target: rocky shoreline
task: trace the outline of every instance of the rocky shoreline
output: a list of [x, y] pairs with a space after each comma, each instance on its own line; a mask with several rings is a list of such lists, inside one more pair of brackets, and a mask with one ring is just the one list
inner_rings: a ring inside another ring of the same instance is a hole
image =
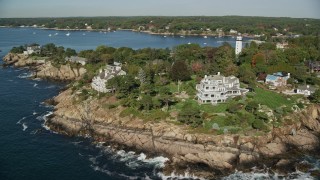
[[168, 122], [145, 122], [139, 119], [132, 117], [120, 117], [120, 113], [124, 108], [106, 109], [101, 106], [109, 101], [109, 99], [92, 99], [85, 102], [84, 104], [74, 103], [76, 97], [71, 90], [66, 90], [53, 99], [56, 104], [55, 110], [51, 118], [47, 121], [47, 125], [53, 130], [68, 135], [74, 135], [91, 136], [97, 141], [123, 145], [129, 148], [151, 153], [162, 154], [170, 158], [164, 171], [170, 174], [173, 170], [182, 172], [186, 169], [191, 169], [191, 173], [201, 177], [211, 178], [225, 175], [232, 172], [236, 169], [241, 170], [248, 170], [253, 167], [271, 167], [275, 170], [283, 173], [295, 171], [297, 167], [297, 157], [303, 154], [316, 154], [319, 149], [320, 139], [320, 105], [311, 105], [303, 111], [291, 115], [285, 118], [295, 120], [291, 123], [287, 124], [280, 128], [275, 128], [264, 136], [224, 135], [196, 134], [190, 133], [186, 127], [182, 126], [174, 125]]
[[3, 59], [4, 63], [3, 66], [9, 66], [18, 67], [29, 67], [33, 72], [32, 78], [39, 78], [58, 81], [71, 81], [76, 79], [80, 77], [86, 72], [85, 68], [82, 67], [78, 68], [74, 68], [70, 66], [70, 64], [61, 65], [58, 67], [53, 65], [50, 61], [46, 61], [45, 59], [39, 59], [35, 60], [28, 56], [23, 54], [8, 53]]
[[[193, 133], [189, 131], [188, 127], [176, 125], [169, 121], [154, 122], [150, 121], [146, 122], [132, 116], [122, 117], [120, 112], [125, 108], [121, 107], [108, 109], [106, 105], [115, 99], [105, 97], [98, 99], [89, 99], [83, 102], [78, 101], [77, 96], [71, 89], [67, 89], [49, 101], [46, 101], [55, 106], [54, 112], [46, 122], [50, 129], [59, 133], [74, 136], [91, 136], [95, 141], [104, 142], [108, 144], [115, 144], [119, 147], [124, 147], [153, 154], [159, 154], [164, 155], [170, 159], [163, 171], [168, 174], [174, 171], [183, 173], [187, 169], [196, 176], [208, 178], [214, 178], [226, 175], [232, 172], [236, 169], [246, 171], [253, 167], [261, 167], [265, 166], [270, 167], [276, 171], [282, 173], [292, 172], [301, 167], [298, 162], [298, 158], [303, 154], [318, 154], [320, 143], [320, 105], [313, 104], [301, 111], [283, 118], [290, 120], [280, 128], [275, 127], [269, 132], [262, 136], [256, 136], [234, 135], [230, 134], [220, 135]], [[77, 79], [85, 73], [85, 69], [75, 70], [68, 64], [62, 65], [58, 68], [51, 65], [51, 63], [44, 60], [34, 60], [22, 54], [13, 54], [9, 53], [4, 59], [5, 65], [17, 67], [30, 67], [35, 72], [34, 77], [58, 80], [63, 81], [67, 80], [70, 81]], [[320, 175], [320, 172], [315, 171], [316, 175]]]

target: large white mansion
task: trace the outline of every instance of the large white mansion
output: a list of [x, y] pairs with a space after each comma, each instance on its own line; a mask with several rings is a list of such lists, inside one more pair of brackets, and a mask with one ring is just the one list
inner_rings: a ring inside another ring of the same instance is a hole
[[115, 63], [111, 65], [107, 65], [105, 69], [102, 70], [101, 69], [99, 74], [93, 78], [91, 85], [92, 88], [100, 92], [106, 93], [107, 92], [111, 92], [112, 90], [113, 89], [108, 89], [106, 88], [106, 84], [109, 79], [111, 79], [116, 76], [122, 75], [126, 75], [126, 72], [121, 69], [122, 64], [117, 62], [113, 62]]
[[201, 80], [200, 84], [196, 85], [197, 92], [198, 90], [197, 97], [199, 103], [209, 103], [216, 104], [221, 102], [225, 102], [229, 97], [232, 98], [246, 93], [250, 90], [240, 88], [240, 84], [239, 79], [234, 76], [225, 77], [225, 76], [220, 75], [220, 71], [217, 75], [213, 75], [207, 76], [207, 75]]

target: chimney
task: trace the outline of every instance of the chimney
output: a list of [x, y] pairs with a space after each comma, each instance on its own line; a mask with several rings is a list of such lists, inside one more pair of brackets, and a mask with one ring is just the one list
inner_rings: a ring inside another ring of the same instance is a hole
[[289, 74], [288, 72], [287, 77], [290, 78], [290, 73]]
[[217, 75], [220, 75], [220, 72], [218, 72]]
[[307, 89], [311, 88], [309, 87], [311, 86], [307, 85]]

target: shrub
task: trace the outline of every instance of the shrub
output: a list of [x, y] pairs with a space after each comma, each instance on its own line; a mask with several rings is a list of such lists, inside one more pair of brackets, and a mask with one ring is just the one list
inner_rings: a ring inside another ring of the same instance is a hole
[[302, 109], [304, 108], [304, 104], [300, 102], [296, 104], [298, 105], [297, 106], [301, 109]]
[[197, 127], [201, 125], [202, 125], [203, 121], [200, 115], [200, 111], [198, 106], [194, 105], [190, 102], [188, 102], [184, 104], [181, 111], [178, 116], [178, 121], [188, 125], [191, 125], [191, 127]]
[[228, 112], [231, 113], [235, 113], [240, 110], [241, 110], [242, 106], [241, 104], [237, 103], [233, 103], [229, 104], [229, 105], [227, 109]]
[[252, 126], [253, 128], [262, 130], [264, 126], [264, 125], [263, 121], [259, 120], [260, 119], [255, 119], [252, 124]]

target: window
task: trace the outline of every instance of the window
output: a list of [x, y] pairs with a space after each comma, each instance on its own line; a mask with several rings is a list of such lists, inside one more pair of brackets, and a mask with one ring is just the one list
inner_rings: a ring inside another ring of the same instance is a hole
[[209, 103], [212, 101], [210, 100], [205, 101], [208, 103]]
[[205, 97], [208, 97], [208, 94], [204, 94]]
[[213, 93], [211, 96], [212, 97], [214, 97]]
[[204, 88], [207, 89], [209, 89], [209, 87]]

